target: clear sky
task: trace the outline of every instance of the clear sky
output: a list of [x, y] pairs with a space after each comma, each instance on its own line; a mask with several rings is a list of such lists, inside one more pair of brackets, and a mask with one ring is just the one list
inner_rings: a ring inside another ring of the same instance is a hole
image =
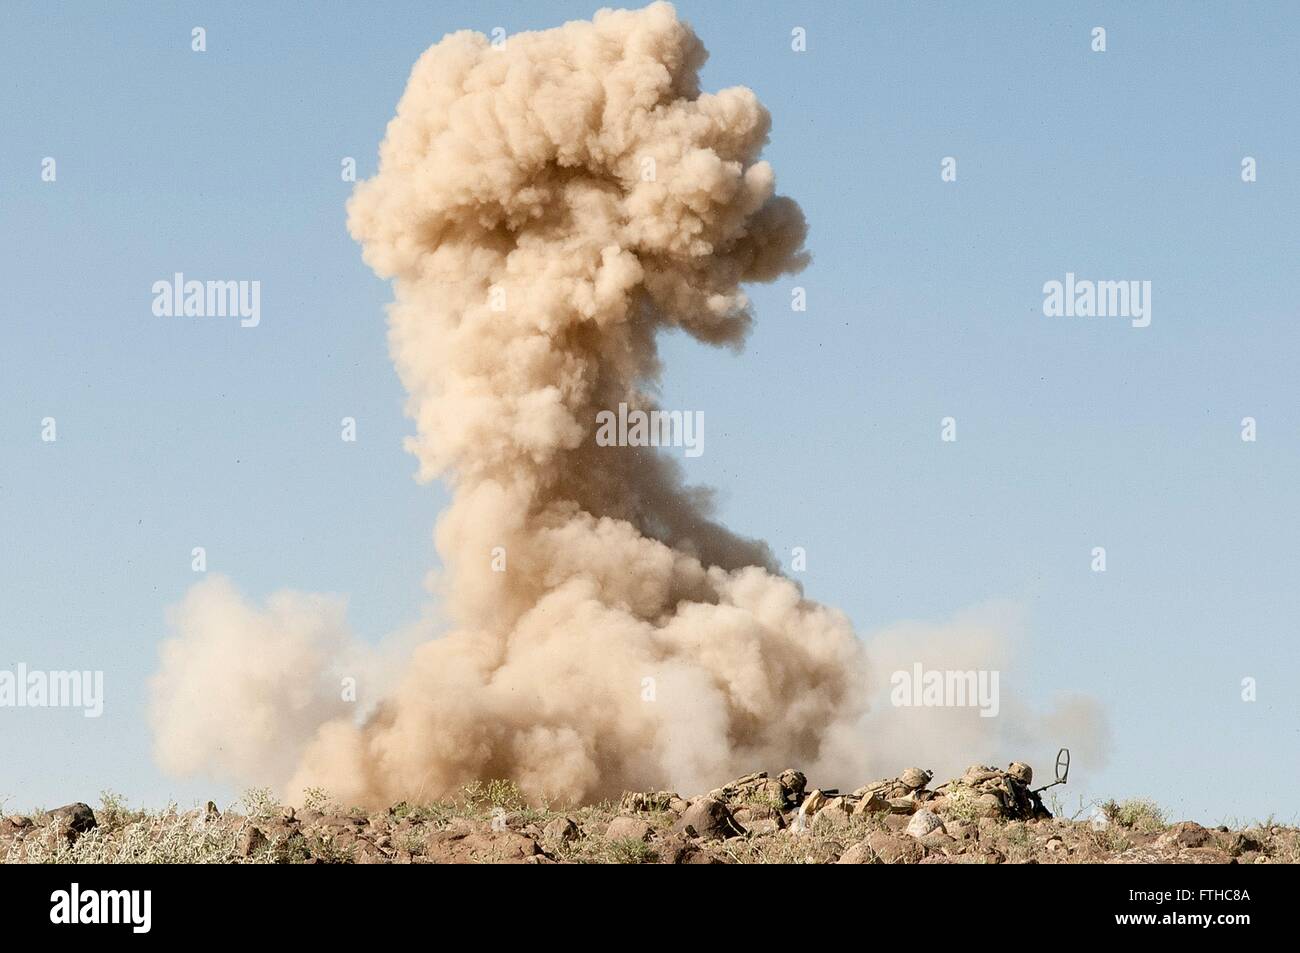
[[[814, 263], [802, 276], [754, 291], [759, 321], [743, 357], [669, 339], [663, 405], [704, 410], [708, 452], [684, 462], [691, 479], [719, 487], [724, 521], [787, 555], [794, 545], [808, 549], [807, 594], [848, 611], [862, 635], [903, 619], [941, 620], [994, 599], [1019, 603], [1026, 617], [1003, 689], [1045, 706], [1060, 690], [1088, 693], [1104, 707], [1114, 734], [1109, 761], [1069, 795], [1154, 797], [1176, 815], [1207, 821], [1300, 816], [1300, 596], [1296, 266], [1300, 256], [1299, 13], [1293, 5], [1077, 4], [1070, 11], [963, 4], [680, 2], [711, 52], [703, 87], [751, 85], [774, 115], [768, 158], [809, 219]], [[593, 13], [590, 3], [4, 3], [0, 29], [0, 667], [104, 670], [105, 714], [0, 708], [0, 795], [11, 809], [95, 799], [107, 787], [147, 804], [232, 796], [217, 784], [166, 779], [151, 762], [147, 686], [172, 606], [194, 582], [192, 548], [254, 598], [284, 587], [347, 594], [352, 627], [372, 640], [419, 615], [443, 490], [415, 484], [400, 386], [386, 354], [383, 307], [390, 297], [346, 233], [341, 159], [372, 175], [378, 143], [416, 56], [449, 30], [537, 29]], [[155, 317], [150, 286], [171, 274], [261, 281], [261, 323]], [[1066, 276], [1152, 282], [1151, 327], [1116, 318], [1044, 317], [1042, 286]], [[340, 441], [342, 417], [357, 418], [358, 442]], [[957, 442], [939, 440], [942, 417], [957, 418]], [[807, 288], [807, 312], [790, 310], [792, 286]], [[957, 158], [957, 181], [940, 180], [943, 157]], [[207, 52], [190, 50], [194, 26], [207, 29]], [[1240, 439], [1244, 416], [1257, 418], [1258, 440]], [[1242, 182], [1244, 156], [1256, 158], [1258, 181]], [[1106, 547], [1107, 572], [1091, 571], [1095, 546]], [[807, 52], [791, 50], [793, 28], [807, 30]], [[1106, 28], [1106, 52], [1091, 50], [1094, 26]], [[40, 439], [45, 417], [57, 420], [57, 442]], [[42, 182], [43, 158], [56, 159], [57, 181]], [[1257, 701], [1241, 699], [1246, 677], [1256, 679]]]

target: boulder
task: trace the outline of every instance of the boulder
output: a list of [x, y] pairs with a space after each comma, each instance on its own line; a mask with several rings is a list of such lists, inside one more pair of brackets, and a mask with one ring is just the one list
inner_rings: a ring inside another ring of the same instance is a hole
[[742, 835], [746, 832], [735, 819], [725, 804], [714, 798], [705, 796], [697, 799], [686, 810], [673, 828], [674, 832], [691, 834], [706, 839], [719, 839]]
[[1199, 848], [1210, 844], [1212, 840], [1212, 833], [1196, 822], [1184, 821], [1173, 825], [1159, 836], [1156, 842], [1158, 846], [1164, 847], [1187, 848]]
[[933, 812], [928, 810], [920, 810], [911, 816], [905, 830], [908, 835], [917, 838], [921, 838], [935, 831], [944, 831], [944, 824], [941, 818]]
[[924, 848], [913, 838], [906, 835], [883, 831], [876, 831], [867, 836], [864, 843], [878, 857], [880, 862], [888, 864], [918, 863], [924, 855]]
[[651, 833], [651, 828], [649, 824], [640, 818], [625, 816], [614, 817], [607, 828], [604, 836], [607, 841], [632, 840], [643, 842], [648, 841]]
[[80, 801], [53, 809], [47, 813], [53, 823], [58, 836], [64, 839], [68, 844], [72, 844], [83, 834], [99, 826], [93, 811], [88, 805]]

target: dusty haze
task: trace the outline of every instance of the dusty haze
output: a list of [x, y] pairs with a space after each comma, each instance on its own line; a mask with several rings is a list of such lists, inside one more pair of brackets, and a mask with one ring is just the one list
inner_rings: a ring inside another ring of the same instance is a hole
[[[508, 776], [532, 795], [580, 802], [630, 789], [706, 790], [734, 774], [792, 766], [851, 785], [914, 761], [999, 753], [1006, 743], [1035, 742], [1025, 711], [1004, 699], [1000, 718], [981, 720], [968, 711], [879, 710], [891, 668], [925, 664], [986, 668], [1004, 658], [1010, 644], [1002, 609], [860, 641], [842, 612], [805, 599], [798, 585], [781, 576], [765, 545], [735, 535], [712, 520], [708, 492], [685, 486], [671, 451], [595, 446], [596, 414], [622, 403], [652, 409], [660, 371], [656, 335], [676, 327], [709, 344], [740, 347], [753, 318], [741, 284], [770, 281], [803, 268], [806, 226], [798, 206], [775, 193], [774, 171], [758, 157], [769, 133], [769, 116], [748, 88], [700, 93], [701, 43], [667, 3], [636, 11], [601, 11], [590, 21], [511, 37], [500, 50], [474, 32], [450, 34], [419, 58], [381, 147], [379, 173], [358, 186], [349, 204], [349, 228], [375, 273], [395, 280], [388, 341], [417, 430], [408, 443], [424, 480], [444, 479], [454, 494], [435, 531], [444, 569], [431, 580], [441, 614], [398, 636], [384, 653], [358, 646], [348, 632], [341, 598], [286, 593], [251, 607], [226, 579], [210, 578], [176, 607], [153, 692], [157, 754], [166, 769], [279, 787], [290, 797], [318, 785], [343, 802], [375, 804], [444, 794], [473, 779]], [[1088, 701], [1073, 699], [1053, 715], [1051, 741], [1086, 732], [1099, 751], [1105, 734]], [[341, 697], [347, 678], [358, 679], [359, 703]]]

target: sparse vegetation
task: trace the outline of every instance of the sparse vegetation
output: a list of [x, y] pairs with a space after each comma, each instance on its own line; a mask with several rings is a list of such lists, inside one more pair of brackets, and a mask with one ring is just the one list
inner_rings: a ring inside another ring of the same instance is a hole
[[245, 812], [249, 817], [262, 818], [274, 816], [281, 811], [282, 807], [268, 788], [253, 788], [244, 793], [241, 800]]
[[1107, 820], [1114, 824], [1145, 834], [1157, 833], [1167, 825], [1163, 810], [1152, 800], [1141, 798], [1135, 798], [1118, 803], [1110, 799], [1101, 805], [1101, 809]]
[[625, 838], [606, 842], [605, 849], [609, 863], [622, 864], [641, 864], [650, 862], [653, 858], [653, 852], [648, 844], [640, 840], [632, 838]]
[[969, 788], [959, 787], [946, 794], [948, 805], [944, 813], [953, 817], [963, 823], [972, 824], [977, 823], [979, 818], [979, 810], [977, 802], [977, 796], [973, 790]]
[[[988, 817], [989, 802], [977, 803], [978, 794], [949, 785], [941, 799], [912, 801], [917, 814], [935, 804], [941, 826], [926, 818], [911, 835], [908, 802], [851, 813], [841, 804], [806, 823], [793, 805], [803, 799], [803, 790], [788, 792], [784, 801], [741, 786], [721, 802], [704, 798], [691, 802], [659, 792], [632, 798], [639, 811], [609, 801], [561, 812], [549, 804], [529, 803], [517, 786], [502, 780], [469, 785], [450, 798], [423, 804], [401, 803], [375, 814], [335, 804], [324, 790], [308, 791], [298, 812], [286, 810], [266, 789], [247, 791], [238, 807], [222, 813], [213, 806], [182, 811], [172, 804], [160, 812], [134, 810], [114, 792], [104, 791], [97, 810], [76, 804], [19, 817], [0, 817], [0, 860], [11, 863], [474, 863], [497, 862], [628, 864], [700, 862], [774, 864], [851, 863], [1086, 863], [1110, 860], [1149, 862], [1170, 859], [1185, 850], [1198, 851], [1197, 861], [1272, 863], [1300, 861], [1300, 830], [1269, 821], [1236, 830], [1209, 830], [1186, 822], [1170, 827], [1160, 807], [1148, 799], [1104, 802], [1097, 817], [1079, 820], [1089, 807], [1082, 802], [1072, 817], [1011, 816]], [[619, 816], [644, 822], [643, 827], [625, 822], [607, 838], [612, 821]], [[713, 805], [693, 818], [708, 830], [686, 825], [693, 809]]]

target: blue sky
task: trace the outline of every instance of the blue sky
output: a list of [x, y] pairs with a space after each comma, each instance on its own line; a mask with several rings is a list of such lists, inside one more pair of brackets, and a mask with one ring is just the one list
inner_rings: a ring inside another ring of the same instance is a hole
[[[668, 338], [663, 405], [704, 410], [709, 452], [684, 462], [691, 479], [718, 487], [725, 522], [784, 553], [806, 546], [808, 595], [846, 610], [862, 634], [904, 619], [938, 620], [996, 599], [1025, 609], [1013, 678], [1018, 696], [1046, 705], [1058, 691], [1085, 692], [1100, 701], [1115, 733], [1109, 763], [1069, 795], [1154, 797], [1177, 815], [1207, 821], [1300, 816], [1297, 473], [1300, 421], [1295, 395], [1300, 130], [1293, 118], [1300, 15], [1283, 3], [1224, 10], [1180, 4], [1088, 5], [1020, 13], [973, 4], [737, 3], [678, 2], [711, 51], [703, 86], [751, 85], [774, 115], [768, 158], [809, 219], [814, 262], [802, 276], [754, 291], [759, 320], [743, 357]], [[232, 796], [218, 784], [164, 778], [150, 759], [146, 687], [167, 629], [164, 612], [193, 584], [192, 547], [254, 598], [283, 587], [346, 593], [352, 627], [372, 640], [419, 615], [443, 490], [414, 483], [401, 390], [385, 351], [383, 306], [390, 296], [346, 233], [341, 158], [355, 156], [361, 177], [373, 173], [377, 146], [415, 57], [449, 30], [536, 29], [592, 14], [588, 3], [498, 3], [6, 5], [0, 15], [0, 286], [0, 666], [105, 671], [105, 714], [0, 709], [0, 795], [13, 808], [93, 799], [106, 787], [148, 804]], [[262, 325], [154, 317], [150, 287], [173, 273], [262, 281]], [[1152, 281], [1153, 321], [1142, 330], [1119, 318], [1045, 318], [1042, 285], [1066, 276]], [[341, 417], [358, 419], [357, 443], [339, 441]], [[938, 440], [943, 416], [957, 418], [957, 443]], [[190, 51], [191, 27], [207, 29], [207, 53]], [[793, 285], [807, 288], [808, 311], [790, 311]], [[942, 157], [957, 157], [957, 182], [940, 181]], [[1258, 160], [1258, 182], [1241, 182], [1242, 157]], [[58, 442], [40, 441], [42, 418], [57, 418]], [[1090, 571], [1092, 547], [1107, 548], [1107, 572]], [[1258, 441], [1240, 440], [1242, 417], [1258, 419]], [[1092, 27], [1107, 28], [1107, 52], [1090, 50]], [[1241, 678], [1257, 678], [1258, 700], [1241, 701]], [[790, 50], [793, 27], [807, 29], [807, 52]], [[43, 157], [57, 159], [57, 182], [41, 181]], [[1052, 752], [1033, 752], [1041, 774]]]

